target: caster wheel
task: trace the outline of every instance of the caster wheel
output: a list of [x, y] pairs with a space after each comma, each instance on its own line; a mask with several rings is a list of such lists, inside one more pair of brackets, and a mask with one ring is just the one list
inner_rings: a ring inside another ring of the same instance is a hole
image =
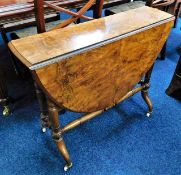
[[3, 116], [7, 116], [6, 117], [10, 115], [10, 110], [8, 106], [5, 106], [3, 112]]
[[149, 112], [145, 115], [149, 118], [151, 117], [151, 112]]
[[44, 134], [46, 132], [46, 128], [44, 127], [41, 129]]
[[64, 166], [64, 170], [65, 172], [69, 170], [72, 166], [74, 164], [71, 163], [69, 164], [68, 164]]

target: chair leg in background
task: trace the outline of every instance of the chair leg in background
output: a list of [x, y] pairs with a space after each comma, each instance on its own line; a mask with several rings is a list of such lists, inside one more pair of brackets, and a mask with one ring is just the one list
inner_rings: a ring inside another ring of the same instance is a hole
[[9, 105], [9, 99], [7, 89], [5, 78], [2, 68], [0, 68], [0, 105], [2, 105], [3, 109], [3, 114], [4, 116], [8, 116], [10, 113], [10, 109], [8, 105]]

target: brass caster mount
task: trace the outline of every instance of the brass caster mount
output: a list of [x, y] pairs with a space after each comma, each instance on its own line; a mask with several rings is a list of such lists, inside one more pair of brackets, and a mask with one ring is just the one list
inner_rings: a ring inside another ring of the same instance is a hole
[[7, 117], [8, 116], [9, 116], [11, 112], [10, 113], [10, 108], [8, 106], [4, 106], [3, 112], [3, 116]]
[[50, 129], [51, 127], [48, 115], [41, 114], [41, 127], [42, 125], [41, 129], [42, 133], [45, 133], [49, 127]]
[[42, 133], [45, 133], [47, 129], [46, 127], [42, 127], [41, 129]]
[[64, 171], [66, 172], [73, 166], [72, 161], [70, 164], [66, 164], [64, 167]]
[[2, 106], [3, 110], [2, 114], [4, 114], [2, 115], [6, 117], [9, 116], [12, 112], [9, 107], [9, 104], [12, 103], [12, 105], [15, 101], [16, 100], [10, 97], [7, 98], [3, 99], [0, 99], [0, 106]]
[[147, 112], [146, 115], [149, 119], [150, 118], [152, 113], [153, 112]]

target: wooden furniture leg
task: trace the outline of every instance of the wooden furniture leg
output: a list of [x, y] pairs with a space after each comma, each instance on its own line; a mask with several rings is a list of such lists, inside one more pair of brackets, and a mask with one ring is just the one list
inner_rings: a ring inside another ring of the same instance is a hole
[[177, 22], [179, 18], [181, 9], [181, 3], [180, 1], [175, 12], [175, 19], [174, 24], [174, 28], [176, 28]]
[[95, 9], [93, 11], [93, 17], [98, 19], [99, 18], [103, 17], [102, 16], [102, 10], [104, 2], [104, 0], [96, 0]]
[[[81, 23], [81, 19], [79, 19], [81, 18], [77, 19], [76, 24], [77, 24]], [[81, 8], [77, 8], [76, 11], [78, 12], [80, 9]]]
[[10, 114], [10, 110], [8, 105], [9, 103], [9, 99], [6, 85], [6, 81], [5, 80], [3, 71], [1, 67], [0, 68], [0, 105], [4, 106], [3, 107], [3, 114], [4, 116], [8, 116]]
[[151, 114], [153, 110], [153, 106], [148, 94], [148, 91], [150, 87], [150, 82], [151, 74], [153, 69], [153, 65], [146, 74], [145, 77], [144, 81], [140, 84], [145, 85], [145, 88], [141, 91], [141, 95], [144, 100], [148, 106], [148, 111], [146, 115], [148, 116], [146, 117], [150, 117]]
[[48, 101], [48, 105], [49, 115], [52, 127], [52, 137], [56, 143], [56, 144], [58, 148], [58, 149], [66, 162], [66, 165], [64, 167], [64, 171], [66, 171], [70, 168], [72, 167], [72, 163], [68, 152], [62, 136], [63, 133], [59, 123], [59, 120], [58, 107], [57, 107], [50, 101]]
[[43, 7], [44, 1], [42, 0], [34, 0], [34, 7], [35, 15], [37, 26], [37, 33], [42, 33], [46, 31], [45, 27], [44, 12], [44, 5]]
[[181, 100], [181, 55], [180, 53], [180, 57], [175, 71], [169, 86], [166, 91], [166, 94], [172, 97], [178, 99], [176, 100]]
[[160, 56], [160, 60], [165, 60], [166, 54], [166, 49], [167, 41], [166, 41], [161, 51]]
[[37, 97], [39, 103], [41, 115], [40, 113], [41, 127], [41, 129], [43, 133], [45, 133], [47, 128], [50, 128], [51, 125], [50, 124], [48, 113], [48, 109], [47, 102], [46, 98], [44, 94], [37, 84], [35, 82], [34, 84], [35, 88]]
[[0, 32], [5, 45], [8, 51], [8, 53], [10, 56], [13, 67], [17, 75], [20, 75], [20, 71], [19, 70], [16, 62], [13, 55], [12, 54], [9, 50], [8, 43], [9, 42], [8, 38], [6, 34], [6, 32], [3, 26], [1, 24], [0, 26]]

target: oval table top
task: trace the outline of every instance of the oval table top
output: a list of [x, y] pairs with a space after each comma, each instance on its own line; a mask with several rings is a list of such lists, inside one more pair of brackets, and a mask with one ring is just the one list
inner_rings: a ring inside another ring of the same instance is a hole
[[79, 53], [84, 52], [87, 50], [101, 46], [131, 35], [137, 33], [141, 32], [148, 29], [174, 19], [173, 15], [167, 13], [150, 7], [145, 6], [136, 9], [102, 18], [72, 26], [32, 36], [12, 41], [9, 44], [9, 46], [15, 55], [28, 67], [33, 70], [53, 63], [65, 58], [67, 58]]

